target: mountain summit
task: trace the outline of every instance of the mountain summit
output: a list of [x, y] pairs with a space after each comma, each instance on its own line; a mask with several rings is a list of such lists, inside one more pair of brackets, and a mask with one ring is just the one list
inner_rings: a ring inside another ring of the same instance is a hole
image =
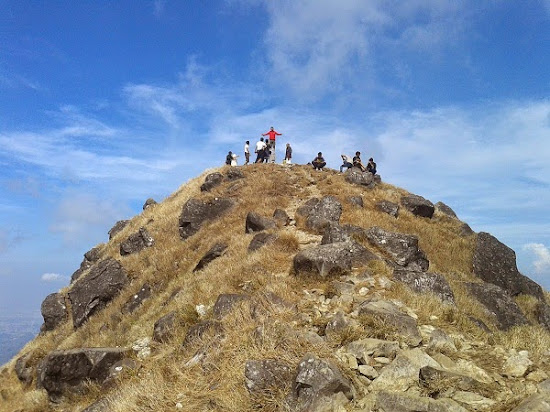
[[446, 204], [433, 202], [381, 181], [380, 177], [353, 169], [343, 174], [331, 170], [315, 171], [309, 166], [254, 165], [210, 170], [184, 185], [161, 203], [148, 198], [141, 213], [130, 220], [117, 222], [109, 232], [109, 241], [90, 249], [68, 286], [43, 300], [43, 331], [0, 370], [0, 411], [84, 411], [88, 412], [157, 411], [377, 411], [381, 412], [550, 411], [550, 309], [547, 292], [516, 269], [515, 252], [488, 233], [474, 233]]

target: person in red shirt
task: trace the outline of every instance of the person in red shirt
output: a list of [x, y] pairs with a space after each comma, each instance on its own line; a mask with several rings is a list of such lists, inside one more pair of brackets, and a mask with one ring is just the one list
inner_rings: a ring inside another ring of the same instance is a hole
[[274, 127], [271, 127], [269, 131], [261, 136], [269, 136], [269, 145], [271, 148], [272, 152], [271, 159], [271, 163], [275, 163], [275, 142], [276, 136], [280, 136], [283, 133], [279, 133], [274, 130]]

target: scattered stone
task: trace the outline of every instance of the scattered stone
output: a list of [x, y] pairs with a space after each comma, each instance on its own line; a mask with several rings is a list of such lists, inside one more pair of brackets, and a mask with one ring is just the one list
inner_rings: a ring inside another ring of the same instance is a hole
[[399, 209], [399, 205], [395, 203], [388, 201], [384, 200], [376, 203], [375, 208], [376, 206], [376, 209], [389, 215], [395, 218], [399, 217], [398, 216]]
[[435, 329], [431, 334], [430, 339], [426, 348], [429, 353], [436, 352], [450, 354], [457, 353], [457, 349], [452, 339], [443, 331], [439, 329]]
[[361, 363], [366, 364], [371, 356], [375, 358], [382, 357], [390, 359], [394, 359], [397, 353], [400, 349], [398, 341], [388, 341], [371, 338], [364, 338], [366, 339], [357, 340], [346, 345], [345, 350], [349, 353], [353, 354]]
[[133, 313], [136, 309], [140, 307], [144, 301], [151, 297], [152, 293], [151, 292], [151, 288], [148, 283], [145, 283], [136, 294], [135, 294], [123, 305], [121, 310], [123, 314]]
[[120, 248], [120, 254], [123, 256], [138, 252], [148, 247], [152, 247], [155, 242], [148, 232], [143, 226], [137, 232], [129, 236], [126, 240], [121, 243]]
[[385, 391], [381, 391], [377, 393], [376, 400], [376, 405], [379, 410], [383, 412], [428, 412], [429, 402], [429, 398], [422, 398], [416, 395], [404, 393], [389, 392]]
[[497, 326], [500, 330], [506, 330], [514, 326], [527, 324], [528, 322], [526, 318], [519, 307], [506, 291], [495, 285], [488, 283], [479, 284], [477, 283], [467, 283], [466, 285], [472, 294], [495, 318]]
[[393, 273], [393, 278], [398, 281], [406, 285], [417, 293], [430, 293], [436, 296], [445, 303], [454, 304], [454, 295], [446, 279], [441, 274], [406, 270], [402, 269], [395, 269]]
[[177, 312], [173, 311], [162, 317], [156, 321], [154, 325], [153, 336], [153, 340], [157, 342], [164, 343], [168, 342], [174, 335], [177, 327]]
[[415, 195], [408, 195], [406, 196], [402, 196], [400, 202], [402, 206], [416, 216], [431, 218], [435, 210], [434, 205], [430, 201], [426, 199], [421, 196]]
[[537, 297], [539, 300], [544, 301], [544, 294], [542, 288], [536, 283], [527, 277], [521, 274], [517, 269], [515, 252], [488, 233], [480, 232], [477, 236], [473, 259], [473, 273], [484, 281], [495, 285], [503, 289], [513, 296], [520, 294], [528, 294]]
[[334, 196], [326, 196], [320, 199], [315, 198], [311, 199], [299, 208], [296, 212], [297, 215], [305, 218], [305, 224], [307, 228], [321, 233], [330, 222], [338, 223], [342, 213], [342, 205]]
[[486, 387], [484, 384], [470, 377], [454, 372], [431, 366], [425, 366], [420, 369], [419, 377], [421, 381], [425, 386], [429, 386], [434, 383], [437, 385], [443, 381], [447, 382], [447, 385], [456, 389], [467, 391], [478, 391]]
[[20, 381], [26, 385], [30, 385], [32, 383], [35, 372], [35, 366], [33, 363], [34, 354], [32, 351], [23, 355], [17, 359], [15, 365], [14, 369], [17, 377]]
[[325, 335], [329, 338], [336, 338], [340, 333], [344, 332], [350, 328], [351, 328], [354, 323], [350, 319], [346, 318], [346, 317], [342, 311], [339, 311], [330, 319], [325, 328]]
[[234, 309], [235, 305], [241, 302], [250, 300], [250, 296], [242, 294], [223, 294], [219, 295], [213, 308], [213, 313], [215, 318], [220, 319], [227, 315]]
[[302, 251], [295, 255], [293, 262], [294, 273], [297, 275], [309, 274], [324, 277], [350, 274], [353, 258], [362, 254], [365, 250], [362, 246], [349, 242], [338, 242], [329, 244], [311, 247]]
[[371, 227], [365, 231], [366, 237], [370, 242], [390, 255], [396, 264], [410, 270], [420, 271], [424, 272], [428, 270], [429, 262], [424, 253], [418, 247], [418, 239], [416, 236], [390, 232], [384, 230], [378, 227]]
[[128, 278], [124, 269], [118, 261], [109, 258], [100, 262], [92, 267], [89, 274], [85, 277], [77, 281], [72, 287], [68, 294], [71, 304], [73, 323], [75, 328], [80, 326], [93, 315], [105, 307], [128, 283]]
[[41, 312], [45, 323], [41, 326], [41, 331], [49, 331], [53, 330], [68, 319], [68, 313], [64, 295], [60, 293], [52, 293], [45, 298], [41, 305]]
[[196, 199], [191, 199], [186, 202], [182, 209], [179, 220], [179, 229], [180, 237], [184, 240], [196, 233], [205, 222], [218, 218], [232, 208], [235, 204], [234, 200], [226, 198], [216, 198], [207, 202]]
[[275, 220], [264, 217], [254, 212], [249, 212], [246, 218], [245, 229], [245, 233], [259, 232], [262, 231], [276, 228], [276, 224]]
[[214, 260], [222, 256], [227, 248], [228, 246], [223, 243], [217, 243], [210, 248], [207, 252], [201, 259], [193, 270], [193, 272], [197, 272], [197, 271], [201, 270]]
[[364, 202], [362, 197], [360, 196], [350, 196], [348, 199], [349, 203], [358, 207], [363, 208], [364, 206]]
[[378, 371], [371, 366], [369, 365], [359, 365], [358, 368], [359, 373], [365, 376], [371, 380], [372, 380], [376, 379], [379, 375]]
[[108, 375], [105, 379], [103, 383], [103, 388], [109, 388], [115, 385], [117, 381], [121, 379], [124, 375], [132, 371], [136, 371], [141, 368], [141, 364], [138, 362], [132, 359], [125, 358], [115, 363], [109, 368]]
[[90, 405], [85, 409], [81, 412], [111, 412], [111, 410], [109, 406], [109, 402], [104, 398], [102, 398]]
[[449, 206], [444, 203], [440, 201], [435, 204], [435, 209], [439, 212], [443, 213], [449, 217], [457, 219], [457, 216], [455, 212]]
[[337, 281], [332, 281], [330, 284], [331, 290], [333, 290], [335, 294], [340, 295], [351, 295], [354, 293], [355, 285], [351, 283], [347, 282]]
[[145, 202], [143, 206], [143, 210], [145, 210], [150, 207], [155, 205], [158, 203], [152, 198], [148, 198]]
[[283, 362], [272, 359], [266, 359], [262, 360], [250, 360], [245, 363], [245, 372], [246, 386], [249, 392], [260, 394], [273, 390], [284, 390], [291, 382], [293, 376], [293, 372], [290, 366]]
[[453, 394], [452, 399], [459, 403], [475, 410], [484, 409], [490, 407], [496, 403], [494, 400], [490, 399], [476, 393], [469, 392], [465, 391], [458, 391]]
[[212, 173], [207, 175], [204, 182], [201, 186], [200, 189], [202, 192], [207, 191], [209, 191], [215, 187], [221, 184], [223, 180], [223, 176], [221, 173], [217, 172], [216, 173]]
[[230, 168], [226, 173], [226, 180], [231, 181], [232, 181], [245, 178], [245, 176], [243, 172], [240, 169], [236, 168]]
[[135, 341], [132, 345], [132, 349], [136, 355], [138, 359], [143, 360], [151, 355], [151, 350], [150, 346], [151, 340], [149, 337], [144, 337]]
[[118, 233], [123, 230], [130, 221], [131, 220], [119, 220], [121, 221], [117, 221], [114, 226], [110, 229], [108, 233], [109, 235], [109, 240], [110, 240]]
[[539, 301], [535, 309], [535, 315], [539, 323], [543, 326], [548, 330], [550, 331], [550, 305], [543, 301]]
[[223, 330], [221, 322], [216, 321], [202, 321], [190, 327], [187, 332], [182, 345], [184, 347], [194, 342], [198, 339], [200, 339], [207, 334], [212, 334], [215, 336], [219, 336], [223, 334]]
[[542, 394], [538, 393], [530, 396], [523, 400], [519, 405], [514, 408], [511, 412], [550, 412], [550, 399], [548, 394]]
[[280, 227], [289, 225], [291, 221], [290, 217], [288, 215], [285, 210], [281, 209], [276, 209], [273, 214], [273, 218], [278, 226]]
[[329, 222], [326, 226], [323, 233], [323, 237], [320, 244], [327, 244], [339, 242], [349, 242], [357, 240], [365, 239], [364, 229], [358, 226], [352, 225], [347, 224], [342, 226], [337, 223]]
[[521, 351], [514, 354], [507, 359], [503, 367], [503, 375], [508, 377], [512, 377], [516, 378], [525, 376], [528, 370], [534, 363], [529, 359], [529, 355], [528, 351]]
[[375, 185], [375, 180], [373, 175], [369, 172], [363, 172], [359, 169], [354, 167], [345, 172], [345, 180], [349, 183], [358, 185], [363, 186], [369, 188], [373, 188]]
[[275, 235], [263, 232], [256, 234], [251, 241], [248, 247], [248, 252], [252, 252], [257, 250], [261, 248], [266, 245], [273, 243], [277, 238]]

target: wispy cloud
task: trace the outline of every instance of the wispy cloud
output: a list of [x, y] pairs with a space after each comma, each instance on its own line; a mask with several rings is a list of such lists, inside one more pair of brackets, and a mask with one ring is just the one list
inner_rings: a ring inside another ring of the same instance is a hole
[[56, 273], [45, 273], [40, 277], [41, 281], [49, 283], [63, 283], [70, 279], [69, 278], [68, 276], [64, 276], [60, 274]]
[[531, 243], [524, 246], [523, 249], [531, 252], [535, 255], [535, 259], [534, 263], [535, 271], [539, 274], [550, 273], [550, 249], [544, 245], [539, 243]]
[[159, 18], [163, 16], [165, 11], [166, 1], [167, 0], [154, 0], [153, 4], [154, 10], [153, 8], [153, 13], [156, 18]]

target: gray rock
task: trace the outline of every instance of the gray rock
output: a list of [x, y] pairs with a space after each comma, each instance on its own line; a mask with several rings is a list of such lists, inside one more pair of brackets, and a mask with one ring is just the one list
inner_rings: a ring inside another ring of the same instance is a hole
[[375, 206], [377, 210], [386, 213], [395, 218], [399, 217], [398, 216], [399, 209], [399, 205], [389, 201], [383, 200], [378, 202], [377, 202]]
[[448, 216], [448, 217], [455, 218], [456, 220], [457, 216], [456, 213], [450, 207], [444, 203], [440, 201], [435, 204], [435, 209], [440, 212]]
[[256, 234], [251, 241], [248, 247], [248, 252], [252, 252], [257, 250], [264, 246], [274, 242], [277, 238], [275, 235], [263, 232]]
[[428, 387], [433, 384], [437, 384], [443, 380], [448, 381], [453, 388], [465, 391], [477, 391], [489, 389], [487, 385], [472, 378], [458, 373], [431, 366], [425, 366], [420, 369], [419, 377], [422, 384]]
[[514, 326], [527, 324], [528, 322], [526, 318], [518, 306], [506, 291], [495, 285], [488, 283], [483, 284], [473, 283], [466, 284], [471, 294], [494, 316], [498, 328], [502, 330], [506, 330]]
[[78, 349], [53, 351], [41, 361], [40, 371], [37, 378], [41, 387], [47, 391], [50, 399], [54, 399], [69, 390], [77, 388], [88, 380], [99, 382], [103, 382], [108, 376], [110, 367], [128, 355], [127, 349], [115, 348], [81, 348]]
[[220, 337], [223, 333], [223, 328], [221, 323], [217, 321], [204, 321], [196, 324], [190, 327], [187, 332], [182, 345], [184, 347], [193, 343], [197, 340], [203, 338], [206, 334], [211, 334], [216, 337]]
[[110, 405], [106, 398], [101, 398], [80, 412], [111, 412]]
[[111, 365], [108, 371], [107, 376], [103, 381], [103, 388], [107, 389], [111, 388], [116, 385], [117, 381], [130, 372], [134, 372], [138, 371], [141, 367], [140, 363], [132, 359], [124, 358], [115, 363]]
[[180, 237], [184, 240], [196, 233], [205, 222], [218, 218], [230, 210], [235, 204], [234, 200], [226, 198], [216, 198], [210, 201], [204, 201], [196, 199], [191, 199], [186, 202], [182, 209], [179, 220], [179, 229]]
[[235, 306], [241, 302], [250, 300], [250, 296], [242, 294], [222, 294], [218, 296], [218, 297], [214, 305], [213, 310], [214, 317], [218, 319], [222, 318], [233, 310]]
[[488, 233], [480, 232], [477, 236], [473, 259], [473, 273], [485, 282], [491, 283], [505, 290], [513, 296], [520, 294], [527, 294], [532, 295], [544, 301], [544, 294], [541, 286], [519, 272], [516, 265], [516, 256], [514, 251], [499, 241], [493, 236]]
[[296, 214], [305, 218], [305, 226], [309, 229], [321, 233], [330, 222], [338, 223], [342, 213], [342, 205], [334, 196], [326, 196], [320, 199], [311, 199], [303, 205], [297, 210]]
[[400, 311], [400, 310], [394, 303], [387, 301], [380, 300], [378, 301], [367, 301], [360, 305], [358, 313], [361, 315], [366, 315], [380, 320], [386, 324], [391, 325], [404, 339], [410, 346], [418, 346], [422, 340], [422, 338], [418, 329], [416, 320], [410, 316]]
[[291, 385], [293, 376], [293, 372], [290, 366], [285, 363], [278, 360], [270, 359], [264, 359], [262, 360], [248, 360], [245, 365], [245, 376], [247, 389], [252, 393], [262, 394], [268, 391], [284, 390], [286, 387]]
[[157, 202], [152, 198], [148, 198], [145, 202], [143, 206], [143, 210], [147, 210], [146, 209], [153, 206], [157, 204]]
[[72, 287], [68, 294], [72, 307], [72, 314], [74, 327], [76, 328], [80, 326], [93, 315], [105, 307], [128, 283], [128, 278], [124, 269], [119, 262], [113, 259], [106, 259], [93, 266], [87, 276], [78, 280]]
[[511, 412], [550, 412], [550, 397], [546, 394], [542, 394], [539, 393], [526, 397], [520, 404], [514, 408]]
[[41, 326], [41, 331], [51, 331], [68, 319], [68, 312], [64, 294], [59, 293], [52, 293], [45, 298], [41, 305], [41, 312], [45, 323]]
[[157, 320], [154, 325], [153, 336], [153, 340], [157, 342], [164, 343], [168, 342], [172, 338], [177, 327], [177, 312], [173, 311]]
[[136, 294], [132, 295], [132, 297], [123, 305], [121, 310], [123, 314], [133, 313], [136, 309], [140, 307], [144, 301], [151, 297], [152, 294], [150, 285], [147, 283], [145, 283]]
[[435, 273], [431, 273], [415, 271], [411, 271], [402, 269], [395, 269], [393, 273], [393, 278], [398, 281], [406, 285], [417, 293], [430, 293], [436, 296], [444, 302], [451, 304], [455, 304], [454, 295], [448, 283], [442, 275]]
[[358, 226], [347, 224], [341, 226], [337, 223], [329, 222], [325, 228], [323, 233], [323, 237], [321, 241], [321, 245], [339, 242], [349, 242], [357, 240], [361, 240], [365, 239], [365, 230]]
[[467, 223], [462, 223], [460, 227], [460, 233], [459, 231], [460, 236], [465, 237], [475, 234], [475, 233]]
[[435, 329], [432, 333], [426, 349], [430, 353], [436, 352], [439, 353], [445, 353], [449, 354], [458, 352], [453, 340], [443, 331], [439, 329]]
[[312, 406], [316, 404], [320, 398], [330, 397], [341, 392], [345, 395], [348, 400], [353, 399], [354, 393], [352, 385], [350, 381], [342, 375], [338, 368], [331, 363], [315, 357], [312, 355], [306, 355], [299, 363], [293, 389], [293, 396], [296, 402], [296, 409], [300, 411], [315, 411]]
[[254, 212], [249, 212], [246, 218], [245, 229], [245, 233], [249, 233], [263, 231], [269, 229], [273, 229], [277, 226], [274, 220], [262, 216]]
[[364, 207], [364, 202], [362, 197], [360, 196], [350, 196], [348, 199], [349, 203], [351, 204], [359, 207], [362, 208]]
[[205, 191], [209, 191], [215, 187], [221, 184], [223, 180], [223, 176], [221, 173], [215, 172], [217, 173], [212, 173], [207, 175], [205, 179], [205, 182], [201, 185], [200, 190], [204, 192]]
[[410, 211], [413, 215], [423, 217], [431, 218], [435, 210], [434, 205], [428, 200], [420, 196], [416, 195], [409, 195], [405, 196], [402, 196], [400, 200], [401, 205], [406, 209]]
[[376, 394], [376, 405], [380, 412], [428, 412], [430, 398], [422, 398], [416, 395], [404, 393], [381, 391]]
[[28, 386], [32, 383], [35, 372], [35, 365], [33, 365], [33, 360], [34, 355], [32, 351], [23, 355], [17, 359], [15, 365], [14, 369], [17, 377], [21, 382]]
[[155, 242], [148, 232], [143, 226], [137, 232], [129, 236], [126, 240], [121, 243], [120, 248], [120, 254], [123, 256], [139, 252], [147, 247], [152, 247]]
[[193, 270], [195, 272], [201, 270], [214, 260], [222, 256], [228, 247], [226, 244], [221, 243], [217, 243], [210, 248], [207, 252], [201, 259]]
[[535, 316], [536, 316], [539, 323], [543, 326], [550, 331], [550, 305], [549, 305], [545, 302], [540, 301], [537, 305], [535, 311]]
[[114, 226], [110, 229], [108, 233], [109, 235], [109, 240], [111, 239], [118, 233], [122, 230], [123, 230], [126, 225], [131, 221], [129, 220], [119, 220], [121, 221], [117, 221]]
[[345, 180], [349, 183], [358, 185], [363, 186], [369, 188], [373, 188], [376, 183], [373, 175], [369, 172], [363, 172], [359, 169], [354, 167], [345, 172]]
[[226, 174], [226, 180], [231, 181], [232, 181], [245, 178], [245, 176], [243, 172], [240, 169], [236, 168], [233, 167], [228, 170]]
[[396, 264], [407, 269], [425, 272], [428, 271], [429, 263], [423, 251], [418, 248], [418, 239], [416, 236], [397, 233], [392, 232], [388, 232], [378, 227], [371, 227], [365, 231], [366, 236], [369, 241], [380, 249], [389, 254]]
[[84, 258], [79, 268], [72, 274], [71, 279], [71, 284], [75, 281], [87, 270], [96, 262], [100, 259], [101, 255], [99, 247], [95, 247], [90, 250], [84, 254]]
[[325, 335], [328, 337], [334, 337], [343, 332], [349, 329], [353, 324], [350, 319], [347, 318], [342, 311], [339, 311], [330, 319], [325, 328]]
[[371, 338], [366, 338], [360, 340], [354, 341], [346, 345], [345, 349], [349, 353], [353, 354], [361, 363], [365, 364], [369, 362], [369, 357], [384, 357], [390, 359], [394, 359], [397, 353], [400, 349], [399, 342], [395, 341], [389, 341]]
[[289, 225], [291, 221], [290, 217], [288, 215], [285, 210], [281, 209], [276, 209], [273, 214], [273, 218], [278, 226], [280, 227]]
[[300, 275], [309, 274], [323, 277], [349, 274], [351, 270], [354, 259], [364, 255], [366, 249], [360, 245], [352, 242], [338, 242], [329, 244], [312, 247], [304, 250], [295, 255], [293, 262], [293, 267], [295, 275]]

